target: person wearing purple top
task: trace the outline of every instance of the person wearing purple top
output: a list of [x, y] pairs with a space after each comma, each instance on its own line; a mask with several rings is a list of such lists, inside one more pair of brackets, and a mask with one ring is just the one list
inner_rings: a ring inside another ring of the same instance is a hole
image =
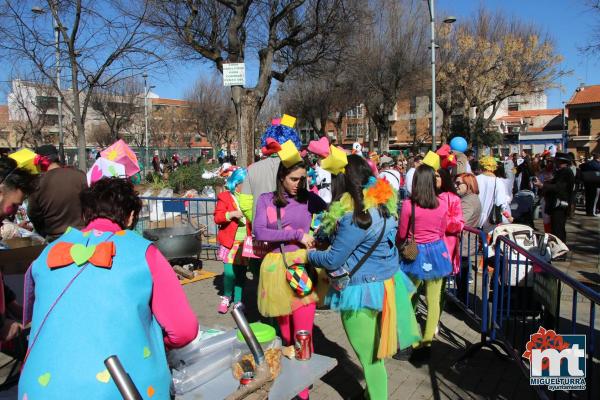
[[[261, 264], [258, 288], [258, 309], [264, 317], [277, 317], [284, 345], [293, 345], [295, 331], [306, 330], [312, 333], [315, 310], [318, 299], [315, 284], [311, 292], [302, 296], [297, 294], [291, 287], [286, 278], [288, 267], [303, 270], [307, 260], [307, 249], [313, 247], [315, 239], [309, 234], [313, 214], [323, 211], [327, 206], [321, 198], [306, 189], [306, 166], [303, 161], [289, 167], [280, 164], [277, 173], [275, 192], [262, 194], [257, 201], [256, 213], [253, 225], [254, 234], [257, 240], [271, 243], [274, 249], [266, 255]], [[301, 399], [308, 399], [308, 388], [297, 395]], [[278, 225], [278, 207], [281, 221], [281, 229]], [[280, 250], [280, 244], [284, 244], [284, 255]]]

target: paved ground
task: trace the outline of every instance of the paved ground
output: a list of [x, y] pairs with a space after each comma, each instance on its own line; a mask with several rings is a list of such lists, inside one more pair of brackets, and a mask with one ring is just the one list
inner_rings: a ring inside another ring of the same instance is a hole
[[[567, 244], [571, 251], [567, 255], [567, 260], [563, 262], [553, 262], [553, 264], [571, 276], [595, 290], [600, 292], [600, 217], [596, 217], [586, 216], [582, 210], [577, 210], [574, 218], [568, 220], [567, 227]], [[537, 221], [536, 228], [541, 229], [541, 221]]]
[[[454, 363], [469, 345], [478, 341], [478, 329], [467, 317], [448, 302], [441, 320], [439, 335], [433, 345], [432, 356], [429, 362], [412, 363], [389, 360], [386, 365], [388, 371], [390, 399], [529, 399], [535, 397], [527, 381], [514, 363], [497, 357], [489, 350], [483, 349], [467, 362], [455, 368]], [[311, 394], [311, 399], [348, 399], [359, 398], [364, 386], [364, 380], [360, 366], [346, 338], [338, 314], [325, 310], [319, 310], [315, 320], [314, 340], [317, 352], [337, 359], [338, 366], [314, 385]], [[587, 217], [578, 212], [575, 218], [568, 221], [568, 244], [571, 249], [566, 262], [554, 263], [558, 267], [596, 290], [600, 289], [600, 218]], [[235, 325], [230, 315], [221, 315], [216, 312], [222, 280], [220, 275], [215, 278], [186, 285], [185, 290], [202, 326], [230, 328]], [[249, 305], [255, 304], [255, 284], [251, 279], [246, 286], [245, 303]], [[205, 270], [222, 273], [222, 263], [214, 261], [205, 261]], [[0, 392], [0, 399], [12, 399], [16, 396], [13, 390]], [[259, 318], [255, 308], [250, 307], [249, 314], [251, 321]]]
[[[482, 350], [461, 368], [453, 368], [453, 364], [457, 360], [468, 345], [478, 340], [477, 331], [463, 320], [463, 315], [459, 312], [454, 313], [444, 312], [437, 341], [433, 344], [432, 357], [429, 362], [413, 363], [390, 360], [387, 364], [390, 399], [526, 399], [533, 398], [533, 394], [519, 370], [510, 362], [498, 358], [489, 350]], [[346, 399], [359, 398], [364, 386], [364, 381], [360, 365], [351, 348], [341, 324], [339, 314], [322, 309], [316, 316], [314, 336], [316, 352], [336, 358], [339, 366], [314, 385], [311, 396], [312, 399]], [[184, 287], [203, 327], [233, 327], [234, 323], [230, 315], [219, 315], [216, 310], [219, 299], [218, 293], [222, 280], [220, 275], [213, 280], [204, 280]], [[245, 304], [253, 304], [252, 300], [255, 296], [254, 283], [251, 279], [247, 285], [245, 296]], [[204, 269], [221, 273], [222, 267], [220, 263], [213, 261], [206, 261]], [[259, 319], [254, 307], [249, 310], [250, 319]]]

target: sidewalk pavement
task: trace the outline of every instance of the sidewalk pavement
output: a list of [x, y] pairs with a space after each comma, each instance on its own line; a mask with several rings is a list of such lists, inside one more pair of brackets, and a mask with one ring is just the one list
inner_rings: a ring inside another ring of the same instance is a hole
[[[586, 216], [583, 211], [577, 210], [573, 218], [567, 220], [567, 245], [570, 250], [565, 261], [560, 262], [555, 261], [551, 264], [564, 272], [593, 289], [600, 292], [600, 217]], [[540, 219], [536, 223], [537, 230], [543, 231], [542, 223]]]
[[[389, 399], [437, 399], [534, 399], [533, 392], [517, 366], [510, 361], [498, 358], [491, 350], [483, 349], [461, 367], [454, 368], [453, 364], [469, 345], [479, 340], [479, 330], [462, 313], [445, 311], [442, 316], [439, 332], [432, 348], [432, 356], [429, 362], [414, 364], [391, 359], [387, 362]], [[311, 399], [360, 399], [365, 384], [361, 367], [347, 339], [338, 314], [328, 310], [318, 310], [315, 319], [314, 338], [315, 352], [336, 358], [339, 365], [314, 385], [311, 391]], [[216, 312], [219, 301], [219, 291], [222, 286], [222, 275], [213, 278], [184, 286], [189, 299], [198, 317], [201, 327], [212, 327], [231, 328], [236, 325], [229, 314], [221, 315]], [[244, 303], [248, 305], [247, 315], [251, 321], [260, 319], [256, 307], [256, 283], [249, 279], [244, 294]], [[204, 270], [222, 273], [222, 263], [214, 261], [204, 261]]]

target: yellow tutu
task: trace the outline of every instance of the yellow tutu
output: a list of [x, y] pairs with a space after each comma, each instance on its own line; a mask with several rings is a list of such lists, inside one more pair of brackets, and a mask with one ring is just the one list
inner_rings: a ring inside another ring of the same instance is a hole
[[[266, 255], [261, 264], [260, 271], [258, 289], [258, 309], [262, 316], [269, 317], [273, 317], [289, 315], [295, 310], [304, 305], [314, 303], [318, 301], [318, 296], [313, 285], [313, 292], [305, 296], [301, 297], [297, 296], [290, 286], [286, 278], [286, 268], [281, 254], [271, 252]], [[306, 264], [307, 260], [307, 251], [302, 249], [291, 252], [285, 254], [288, 265], [299, 264]]]

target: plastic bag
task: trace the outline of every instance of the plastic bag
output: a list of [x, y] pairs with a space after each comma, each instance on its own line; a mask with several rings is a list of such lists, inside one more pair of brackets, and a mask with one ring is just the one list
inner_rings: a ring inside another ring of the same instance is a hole
[[[233, 348], [232, 361], [232, 372], [235, 379], [239, 380], [242, 374], [247, 370], [254, 370], [256, 366], [253, 355], [251, 353], [246, 343], [241, 343], [237, 341]], [[281, 348], [282, 342], [279, 337], [275, 337], [273, 340], [266, 343], [261, 343], [262, 348], [272, 376], [274, 378], [278, 376], [281, 369]]]

